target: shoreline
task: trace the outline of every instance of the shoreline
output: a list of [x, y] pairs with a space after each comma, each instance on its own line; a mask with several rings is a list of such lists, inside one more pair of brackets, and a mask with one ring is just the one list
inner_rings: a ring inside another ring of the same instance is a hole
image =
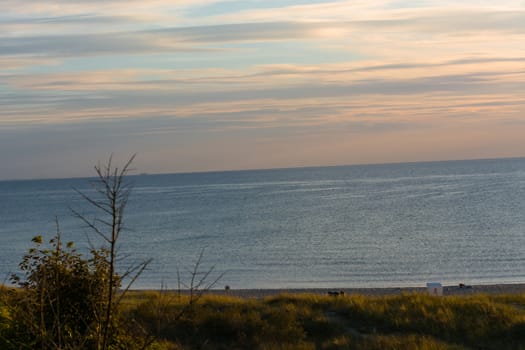
[[[401, 287], [357, 288], [288, 288], [234, 289], [212, 289], [204, 292], [204, 295], [211, 295], [228, 296], [244, 298], [261, 298], [283, 294], [310, 294], [329, 295], [336, 292], [344, 292], [344, 295], [383, 296], [393, 296], [408, 293], [428, 293], [426, 285], [419, 287]], [[499, 295], [518, 294], [525, 293], [525, 283], [517, 284], [498, 284], [476, 285], [468, 285], [461, 287], [458, 285], [443, 285], [443, 296], [453, 296], [482, 294]], [[152, 289], [134, 289], [129, 292], [138, 292], [153, 291]], [[177, 290], [170, 289], [166, 292], [177, 292]], [[189, 292], [182, 290], [183, 295]]]

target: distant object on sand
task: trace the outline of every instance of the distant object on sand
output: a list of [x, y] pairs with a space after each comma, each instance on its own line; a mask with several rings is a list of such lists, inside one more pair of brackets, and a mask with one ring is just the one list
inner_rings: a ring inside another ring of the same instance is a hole
[[437, 282], [431, 282], [427, 283], [427, 289], [429, 294], [435, 296], [442, 296], [443, 294], [443, 287], [441, 283]]
[[342, 290], [338, 290], [340, 291], [329, 291], [326, 293], [330, 296], [334, 296], [335, 297], [340, 296], [344, 296], [345, 294], [346, 293]]

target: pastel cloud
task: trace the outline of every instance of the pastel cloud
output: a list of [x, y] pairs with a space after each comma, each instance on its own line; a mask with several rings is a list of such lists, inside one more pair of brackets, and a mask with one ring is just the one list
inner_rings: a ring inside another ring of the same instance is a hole
[[[60, 157], [68, 157], [62, 146], [84, 159], [117, 150], [144, 151], [148, 171], [167, 171], [242, 168], [471, 157], [520, 155], [519, 131], [525, 131], [523, 120], [525, 109], [525, 10], [521, 1], [490, 2], [486, 1], [400, 3], [393, 1], [270, 1], [253, 6], [237, 1], [29, 1], [23, 7], [20, 2], [0, 0], [0, 6], [7, 9], [0, 17], [0, 147], [12, 149], [12, 155], [0, 154], [0, 162], [20, 164], [1, 177], [22, 176], [44, 152], [58, 164]], [[165, 168], [160, 159], [170, 156], [181, 160], [172, 168]], [[471, 143], [470, 147], [461, 141], [461, 135]], [[491, 147], [482, 145], [484, 137]], [[95, 148], [90, 137], [97, 140]]]
[[[17, 123], [60, 123], [65, 121], [152, 118], [166, 116], [174, 120], [207, 118], [214, 120], [214, 128], [223, 121], [231, 128], [229, 121], [236, 115], [237, 121], [244, 114], [250, 125], [267, 126], [270, 119], [274, 128], [291, 124], [296, 126], [327, 124], [346, 119], [367, 115], [384, 120], [401, 117], [403, 113], [408, 117], [419, 116], [420, 122], [425, 122], [423, 115], [439, 114], [441, 119], [457, 110], [474, 109], [490, 111], [495, 105], [502, 113], [506, 107], [511, 110], [521, 103], [519, 98], [525, 93], [523, 82], [525, 60], [493, 59], [481, 59], [484, 69], [479, 72], [478, 59], [448, 62], [430, 65], [378, 66], [351, 68], [338, 66], [313, 69], [292, 66], [276, 67], [264, 67], [242, 76], [235, 75], [236, 71], [212, 71], [196, 77], [197, 72], [159, 71], [155, 70], [137, 71], [130, 70], [102, 71], [68, 74], [15, 75], [6, 77], [6, 82], [14, 89], [21, 91], [7, 105], [17, 106], [25, 102], [29, 106], [52, 106], [48, 113], [41, 107], [40, 118], [36, 118], [34, 109], [13, 110], [3, 113], [15, 115]], [[316, 118], [298, 118], [308, 108], [316, 113]], [[425, 99], [426, 106], [409, 102], [415, 99]], [[11, 125], [15, 119], [4, 118], [4, 125]], [[455, 72], [458, 65], [463, 66], [461, 75]], [[375, 101], [379, 98], [385, 102], [379, 104]], [[432, 95], [440, 96], [432, 102]], [[201, 129], [205, 124], [195, 123]], [[292, 122], [288, 115], [296, 117]], [[35, 99], [40, 90], [43, 94]], [[448, 114], [441, 113], [448, 108]], [[383, 77], [387, 71], [389, 78]]]

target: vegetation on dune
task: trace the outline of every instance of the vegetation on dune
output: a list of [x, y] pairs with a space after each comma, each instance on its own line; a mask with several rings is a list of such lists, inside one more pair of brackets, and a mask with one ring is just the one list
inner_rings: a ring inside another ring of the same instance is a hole
[[[37, 236], [32, 239], [34, 245], [24, 257], [19, 265], [20, 274], [12, 274], [11, 281], [20, 289], [3, 290], [1, 299], [2, 323], [1, 334], [2, 348], [22, 349], [94, 349], [129, 348], [141, 343], [142, 338], [135, 339], [132, 333], [128, 332], [120, 314], [120, 303], [130, 285], [146, 266], [147, 262], [136, 265], [120, 274], [117, 271], [117, 244], [123, 229], [123, 218], [131, 187], [125, 180], [133, 157], [120, 169], [112, 166], [111, 157], [106, 166], [95, 166], [97, 180], [92, 183], [95, 195], [89, 196], [77, 191], [100, 216], [91, 218], [78, 211], [72, 211], [102, 242], [98, 248], [92, 245], [87, 257], [76, 251], [72, 242], [63, 245], [57, 219], [57, 234], [45, 245], [42, 236]], [[121, 281], [126, 277], [131, 280], [130, 284], [122, 290]], [[142, 348], [153, 342], [148, 340], [142, 343]]]
[[[154, 335], [158, 341], [156, 346], [161, 346], [165, 349], [525, 349], [525, 296], [487, 296], [483, 295], [436, 297], [419, 294], [410, 294], [398, 296], [372, 297], [354, 295], [334, 297], [318, 295], [283, 295], [261, 299], [245, 299], [222, 296], [207, 295], [189, 307], [188, 296], [163, 292], [133, 292], [126, 297], [123, 318], [135, 321], [147, 334]], [[162, 313], [157, 312], [162, 305]]]
[[103, 327], [103, 314], [107, 297], [107, 286], [108, 267], [105, 250], [92, 251], [92, 258], [85, 259], [73, 247], [72, 242], [63, 247], [59, 234], [49, 241], [51, 248], [43, 247], [42, 237], [38, 236], [32, 240], [35, 245], [23, 259], [20, 265], [21, 271], [25, 274], [24, 279], [13, 275], [13, 280], [22, 290], [12, 290], [10, 314], [17, 315], [12, 323], [13, 345], [41, 348], [93, 348], [92, 343], [97, 341], [97, 331]]
[[[172, 322], [179, 319], [199, 298], [202, 292], [212, 286], [216, 281], [209, 282], [213, 268], [205, 272], [201, 271], [202, 252], [191, 272], [191, 281], [187, 287], [191, 292], [187, 304], [175, 318], [166, 312], [171, 297], [156, 304], [156, 332], [148, 332], [147, 324], [124, 316], [125, 307], [123, 301], [131, 285], [146, 267], [149, 261], [136, 264], [123, 271], [116, 265], [123, 259], [118, 254], [118, 244], [124, 228], [124, 213], [132, 186], [126, 180], [133, 157], [120, 169], [113, 166], [110, 158], [107, 164], [95, 166], [97, 178], [92, 184], [94, 194], [90, 195], [77, 191], [96, 214], [92, 219], [82, 212], [73, 210], [73, 214], [91, 230], [95, 239], [101, 242], [99, 248], [92, 245], [87, 255], [83, 255], [74, 248], [73, 242], [68, 242], [64, 247], [58, 221], [56, 234], [46, 245], [42, 236], [35, 236], [32, 241], [34, 245], [24, 257], [19, 265], [20, 273], [11, 275], [11, 280], [18, 288], [0, 287], [0, 349], [137, 349], [158, 348], [162, 342], [156, 341], [160, 328], [160, 320]], [[121, 286], [124, 279], [131, 281], [127, 285]]]
[[[190, 297], [173, 292], [141, 292], [133, 291], [122, 300], [121, 319], [134, 325], [134, 330], [127, 337], [152, 337], [157, 340], [149, 345], [150, 349], [478, 349], [525, 349], [525, 296], [485, 296], [481, 295], [436, 297], [419, 294], [381, 297], [371, 297], [354, 295], [335, 297], [316, 295], [283, 295], [261, 299], [245, 299], [222, 296], [207, 295], [193, 303], [188, 302]], [[9, 325], [2, 330], [8, 335]]]
[[[353, 295], [334, 297], [318, 295], [283, 295], [261, 299], [245, 299], [222, 296], [207, 295], [192, 303], [189, 296], [171, 292], [143, 292], [133, 291], [123, 298], [119, 309], [118, 340], [108, 348], [191, 349], [525, 349], [525, 295], [501, 296], [486, 296], [482, 295], [434, 297], [420, 294], [410, 294], [398, 296], [372, 297]], [[1, 288], [0, 293], [0, 349], [21, 349], [20, 341], [13, 346], [21, 315], [10, 312], [25, 292], [25, 290]], [[35, 348], [30, 343], [26, 348]]]

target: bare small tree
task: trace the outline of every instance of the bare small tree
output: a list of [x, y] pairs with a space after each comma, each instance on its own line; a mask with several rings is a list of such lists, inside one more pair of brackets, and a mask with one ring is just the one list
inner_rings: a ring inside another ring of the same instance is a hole
[[[149, 264], [151, 259], [132, 265], [119, 274], [117, 263], [121, 258], [118, 253], [118, 243], [124, 228], [124, 214], [132, 187], [127, 179], [134, 156], [121, 168], [113, 166], [111, 156], [106, 164], [94, 166], [98, 177], [92, 183], [94, 194], [75, 190], [95, 211], [92, 217], [72, 208], [73, 214], [81, 220], [103, 243], [97, 248], [88, 235], [91, 256], [87, 259], [75, 249], [72, 241], [63, 246], [57, 219], [57, 233], [49, 242], [50, 247], [46, 247], [41, 236], [33, 238], [34, 245], [24, 257], [19, 266], [24, 276], [13, 275], [10, 279], [24, 290], [12, 300], [18, 301], [12, 305], [12, 314], [18, 316], [12, 344], [16, 344], [15, 348], [67, 349], [90, 349], [105, 350], [116, 346], [137, 349], [146, 349], [156, 341], [163, 321], [175, 321], [182, 317], [202, 295], [216, 284], [223, 274], [210, 281], [215, 268], [202, 270], [203, 249], [198, 257], [192, 270], [188, 270], [190, 281], [182, 286], [189, 292], [189, 302], [177, 315], [168, 315], [167, 311], [173, 295], [165, 295], [162, 287], [155, 307], [159, 321], [155, 330], [131, 320], [143, 333], [130, 332], [120, 313], [120, 304], [129, 289]], [[120, 286], [124, 278], [129, 281], [125, 287]], [[179, 291], [182, 284], [179, 278]]]
[[[75, 191], [102, 215], [91, 218], [72, 208], [73, 214], [82, 221], [97, 235], [102, 239], [108, 254], [107, 258], [108, 268], [107, 298], [104, 303], [104, 313], [101, 318], [98, 348], [103, 350], [107, 349], [112, 325], [113, 315], [125, 294], [151, 261], [151, 259], [142, 262], [127, 269], [122, 275], [118, 275], [116, 267], [117, 257], [117, 246], [124, 227], [124, 215], [126, 206], [128, 202], [132, 187], [127, 179], [135, 154], [120, 169], [112, 164], [112, 155], [104, 166], [99, 164], [94, 168], [97, 174], [97, 180], [91, 183], [96, 195], [92, 196], [80, 191]], [[117, 297], [117, 289], [118, 291], [122, 277], [128, 277], [130, 281]]]

